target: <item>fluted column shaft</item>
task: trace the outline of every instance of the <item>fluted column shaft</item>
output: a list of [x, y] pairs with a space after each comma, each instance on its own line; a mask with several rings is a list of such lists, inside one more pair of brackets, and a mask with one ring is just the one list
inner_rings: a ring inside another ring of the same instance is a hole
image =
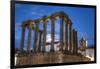
[[78, 46], [77, 41], [77, 31], [76, 33], [75, 29], [73, 29], [73, 54], [77, 54], [77, 44]]
[[78, 47], [78, 43], [77, 38], [78, 40], [77, 35], [77, 31], [75, 31], [75, 54], [77, 54]]
[[29, 52], [30, 50], [31, 38], [32, 32], [32, 28], [29, 28], [28, 39], [27, 51]]
[[51, 22], [51, 50], [49, 51], [54, 52], [54, 46], [55, 34], [55, 18], [52, 17], [51, 20], [52, 24]]
[[44, 19], [43, 28], [43, 52], [45, 52], [46, 42], [46, 27], [47, 29], [46, 24], [47, 24], [45, 20]]
[[72, 33], [72, 39], [73, 37], [72, 44], [73, 42], [72, 46], [73, 50], [72, 51], [74, 55], [75, 51], [75, 30], [73, 28]]
[[65, 25], [65, 51], [68, 51], [68, 24], [66, 20]]
[[70, 20], [68, 21], [69, 31], [69, 50], [71, 53], [72, 45], [72, 32], [71, 34], [72, 29], [72, 25]]
[[23, 51], [24, 45], [25, 33], [25, 27], [22, 26], [22, 30], [21, 39], [20, 46], [20, 50]]
[[63, 41], [63, 27], [64, 17], [62, 15], [60, 18], [60, 41], [61, 51], [63, 51], [63, 44], [64, 46]]
[[73, 35], [74, 37], [73, 28], [71, 32], [72, 34], [72, 38], [71, 36], [72, 40], [72, 44], [71, 51], [73, 54], [74, 48], [74, 39]]
[[35, 31], [34, 34], [34, 52], [37, 52], [38, 40], [38, 35], [39, 25], [39, 21], [36, 21], [35, 25], [36, 23], [36, 29], [33, 31]]
[[42, 31], [39, 31], [39, 43], [38, 50], [40, 53], [41, 50], [41, 45], [42, 47], [41, 43], [42, 33]]

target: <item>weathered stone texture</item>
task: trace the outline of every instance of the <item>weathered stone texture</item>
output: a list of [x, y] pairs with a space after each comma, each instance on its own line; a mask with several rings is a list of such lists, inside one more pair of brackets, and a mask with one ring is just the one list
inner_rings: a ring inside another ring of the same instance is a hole
[[44, 64], [57, 63], [62, 63], [75, 62], [79, 62], [90, 61], [90, 59], [85, 57], [86, 56], [78, 55], [70, 55], [64, 54], [61, 52], [54, 52], [50, 53], [43, 53], [29, 54], [24, 54], [26, 55], [21, 54], [17, 56], [17, 61], [16, 65], [18, 66], [19, 65], [31, 65], [40, 64]]

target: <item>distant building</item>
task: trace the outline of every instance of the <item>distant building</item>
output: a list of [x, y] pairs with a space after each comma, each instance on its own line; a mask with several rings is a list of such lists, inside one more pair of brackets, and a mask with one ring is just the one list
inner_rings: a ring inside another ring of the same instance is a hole
[[86, 39], [82, 37], [79, 42], [80, 46], [80, 50], [82, 51], [86, 51], [85, 50], [87, 47], [87, 40]]

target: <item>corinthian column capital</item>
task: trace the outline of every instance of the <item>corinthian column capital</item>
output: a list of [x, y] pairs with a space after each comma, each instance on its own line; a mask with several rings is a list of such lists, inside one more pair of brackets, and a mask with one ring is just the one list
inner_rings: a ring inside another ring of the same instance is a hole
[[71, 20], [68, 20], [68, 25], [72, 26], [72, 24]]
[[46, 24], [47, 24], [48, 21], [48, 17], [47, 16], [43, 16], [43, 23]]
[[21, 26], [23, 30], [24, 29], [25, 29], [27, 25], [27, 22], [25, 21], [23, 21]]
[[27, 22], [30, 30], [31, 28], [32, 30], [33, 24], [34, 26], [34, 21], [32, 20], [28, 20]]
[[56, 21], [56, 16], [54, 15], [52, 15], [51, 18], [52, 21]]

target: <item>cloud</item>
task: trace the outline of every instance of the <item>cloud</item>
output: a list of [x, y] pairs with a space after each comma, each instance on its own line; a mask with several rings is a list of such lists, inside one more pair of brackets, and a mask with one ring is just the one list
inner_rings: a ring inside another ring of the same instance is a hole
[[[46, 42], [51, 42], [51, 34], [47, 34], [46, 38]], [[46, 52], [49, 52], [51, 48], [51, 45], [47, 45], [46, 48]], [[60, 43], [54, 45], [54, 50], [57, 51], [59, 50], [58, 45]], [[57, 35], [55, 35], [55, 41], [59, 41], [57, 37], [59, 36]]]
[[[52, 38], [51, 40], [51, 34], [47, 34], [46, 38], [46, 42], [51, 42]], [[55, 41], [59, 41], [59, 35], [56, 34], [55, 37]]]
[[47, 34], [46, 38], [46, 42], [51, 42], [51, 34]]
[[31, 12], [32, 15], [42, 17], [40, 16], [44, 16], [40, 13], [34, 12]]

